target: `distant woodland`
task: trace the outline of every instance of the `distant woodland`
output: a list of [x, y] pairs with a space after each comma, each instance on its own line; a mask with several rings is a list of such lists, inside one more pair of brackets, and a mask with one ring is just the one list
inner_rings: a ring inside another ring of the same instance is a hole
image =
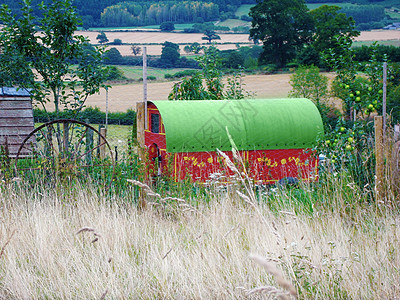
[[[134, 26], [159, 25], [164, 22], [185, 23], [199, 23], [236, 18], [235, 13], [238, 8], [244, 4], [256, 4], [256, 0], [198, 0], [194, 1], [186, 0], [168, 0], [164, 1], [148, 0], [130, 0], [126, 1], [116, 0], [74, 0], [74, 5], [77, 9], [78, 14], [82, 17], [83, 28], [98, 27], [111, 27]], [[353, 0], [349, 1], [341, 0], [308, 0], [307, 3], [329, 3], [341, 5], [343, 13], [354, 18], [358, 29], [363, 30], [374, 28], [381, 28], [391, 21], [385, 13], [385, 8], [398, 7], [399, 5], [398, 0]], [[11, 0], [0, 0], [0, 4], [7, 4], [18, 16], [21, 5], [19, 1]], [[33, 13], [39, 14], [38, 5], [42, 0], [32, 0]], [[45, 4], [50, 2], [50, 0], [43, 0]]]

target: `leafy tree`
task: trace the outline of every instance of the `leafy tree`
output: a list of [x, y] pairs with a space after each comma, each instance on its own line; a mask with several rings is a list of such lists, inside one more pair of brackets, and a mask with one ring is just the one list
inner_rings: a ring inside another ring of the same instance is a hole
[[313, 28], [312, 19], [308, 13], [308, 9], [303, 0], [257, 0], [257, 5], [251, 8], [249, 15], [253, 18], [252, 23], [252, 27], [250, 30], [250, 38], [256, 40], [261, 40], [264, 46], [264, 50], [260, 57], [261, 63], [273, 63], [279, 66], [283, 66], [290, 60], [294, 58], [297, 50], [305, 44], [310, 42]]
[[188, 54], [192, 52], [192, 47], [191, 49], [190, 45], [186, 45], [183, 50]]
[[163, 43], [161, 58], [161, 61], [166, 64], [171, 66], [175, 65], [178, 60], [180, 56], [179, 49], [179, 45], [171, 42], [166, 41], [166, 42]]
[[310, 65], [320, 66], [321, 64], [321, 60], [320, 53], [311, 45], [307, 45], [307, 46], [300, 50], [297, 54], [296, 61], [299, 65], [306, 66], [312, 66]]
[[115, 45], [122, 45], [122, 40], [117, 38], [116, 40], [115, 38], [112, 44]]
[[327, 100], [329, 96], [328, 85], [328, 77], [324, 75], [320, 74], [318, 67], [314, 66], [308, 67], [299, 67], [291, 77], [290, 82], [292, 89], [290, 92], [290, 96], [295, 97], [300, 97], [307, 98], [313, 101], [318, 104]]
[[199, 54], [202, 49], [202, 47], [199, 43], [195, 42], [190, 45], [191, 49], [191, 51], [195, 54]]
[[[226, 88], [223, 82], [223, 74], [221, 70], [222, 64], [218, 49], [212, 46], [204, 50], [204, 55], [200, 57], [196, 58], [202, 71], [198, 71], [191, 77], [187, 77], [174, 85], [172, 90], [168, 97], [169, 100], [208, 100], [235, 99], [241, 99], [252, 96], [252, 94], [244, 90], [243, 78], [242, 73], [235, 74], [231, 77], [227, 78], [227, 83]], [[223, 91], [225, 87], [227, 91]]]
[[163, 22], [162, 24], [161, 22], [160, 29], [161, 31], [168, 32], [175, 30], [175, 27], [173, 22]]
[[109, 41], [105, 33], [104, 32], [100, 32], [97, 36], [96, 38], [99, 42], [100, 44], [104, 44], [108, 42]]
[[216, 34], [214, 30], [208, 29], [204, 31], [204, 37], [202, 37], [203, 40], [207, 40], [210, 45], [211, 43], [211, 41], [214, 40], [219, 40], [221, 39], [219, 35]]
[[337, 119], [338, 112], [336, 112], [333, 108], [329, 108], [328, 101], [330, 94], [328, 87], [328, 77], [321, 74], [319, 68], [315, 66], [308, 66], [310, 67], [300, 66], [290, 78], [290, 82], [292, 89], [289, 93], [290, 98], [291, 97], [308, 98], [314, 102], [320, 113], [326, 130], [330, 130], [330, 128], [335, 126]]
[[354, 37], [358, 36], [360, 32], [356, 30], [354, 21], [352, 17], [348, 17], [343, 13], [338, 12], [342, 9], [337, 6], [322, 5], [318, 8], [310, 11], [310, 15], [311, 15], [314, 21], [315, 27], [315, 32], [313, 38], [313, 45], [317, 51], [322, 52], [337, 45], [337, 36], [343, 37], [350, 41]]
[[139, 46], [133, 45], [132, 44], [131, 49], [132, 53], [136, 56], [140, 54], [141, 52], [141, 48]]
[[100, 48], [96, 48], [90, 45], [88, 39], [75, 33], [79, 19], [73, 8], [70, 0], [54, 0], [48, 5], [40, 4], [41, 17], [34, 17], [30, 0], [26, 0], [21, 7], [22, 14], [20, 18], [16, 18], [6, 6], [1, 6], [0, 13], [0, 21], [4, 26], [0, 34], [0, 46], [2, 50], [0, 57], [0, 82], [4, 85], [12, 85], [31, 90], [32, 97], [35, 105], [40, 105], [46, 110], [45, 103], [53, 101], [55, 114], [58, 118], [61, 109], [71, 110], [76, 114], [83, 106], [88, 96], [98, 92], [101, 87], [105, 87], [103, 83], [107, 72], [101, 63], [101, 56], [104, 51]]
[[184, 51], [189, 54], [190, 53], [199, 54], [199, 52], [200, 52], [202, 48], [200, 44], [196, 42], [193, 43], [184, 47]]
[[103, 56], [104, 62], [106, 64], [120, 64], [123, 60], [123, 58], [119, 50], [113, 47], [114, 48], [109, 49]]

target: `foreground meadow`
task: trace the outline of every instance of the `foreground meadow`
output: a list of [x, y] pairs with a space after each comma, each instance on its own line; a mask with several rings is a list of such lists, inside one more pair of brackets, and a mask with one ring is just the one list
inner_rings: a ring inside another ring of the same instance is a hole
[[49, 298], [106, 299], [233, 299], [247, 298], [255, 299], [272, 297], [308, 299], [394, 299], [400, 297], [400, 252], [398, 247], [400, 232], [400, 218], [396, 208], [366, 202], [365, 191], [356, 189], [342, 178], [334, 177], [329, 184], [311, 186], [307, 185], [294, 189], [266, 189], [255, 194], [236, 185], [222, 189], [210, 188], [183, 199], [170, 198], [156, 201], [154, 195], [147, 195], [147, 208], [138, 210], [134, 196], [125, 197], [100, 195], [88, 186], [67, 190], [28, 188], [21, 182], [11, 186], [2, 185], [0, 189], [0, 298], [37, 299]]

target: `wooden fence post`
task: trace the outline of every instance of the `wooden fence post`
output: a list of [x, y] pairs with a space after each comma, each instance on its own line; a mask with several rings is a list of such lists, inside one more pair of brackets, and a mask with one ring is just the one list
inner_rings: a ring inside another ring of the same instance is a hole
[[107, 133], [107, 129], [103, 127], [100, 130], [101, 137], [100, 138], [100, 158], [103, 159], [105, 158], [106, 147], [105, 140]]
[[[139, 145], [138, 150], [139, 157], [141, 166], [145, 166], [145, 131], [145, 117], [146, 113], [145, 108], [145, 102], [137, 102], [136, 105], [137, 128], [137, 140]], [[138, 205], [140, 209], [144, 209], [147, 205], [145, 195], [143, 191], [144, 190], [139, 190], [139, 194]]]
[[383, 116], [374, 116], [375, 134], [375, 146], [376, 168], [375, 167], [376, 175], [375, 183], [376, 201], [377, 203], [383, 199], [384, 195], [384, 191], [383, 187], [384, 183], [384, 159], [383, 154], [384, 156], [383, 141]]

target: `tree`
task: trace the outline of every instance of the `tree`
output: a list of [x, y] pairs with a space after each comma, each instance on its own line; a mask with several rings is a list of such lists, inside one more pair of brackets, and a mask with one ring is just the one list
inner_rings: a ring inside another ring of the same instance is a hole
[[136, 56], [140, 54], [141, 52], [141, 48], [139, 46], [133, 45], [132, 44], [131, 49], [132, 53]]
[[306, 43], [310, 43], [313, 26], [311, 16], [307, 13], [308, 9], [303, 0], [257, 0], [258, 4], [251, 8], [249, 14], [253, 19], [250, 31], [250, 38], [256, 40], [261, 40], [264, 46], [260, 59], [260, 63], [272, 63], [281, 66], [285, 65], [288, 61], [295, 57], [296, 51]]
[[219, 40], [221, 39], [219, 35], [216, 34], [214, 30], [208, 29], [204, 31], [204, 37], [202, 37], [203, 40], [207, 40], [210, 45], [211, 43], [211, 41], [214, 40]]
[[310, 15], [311, 15], [314, 21], [315, 27], [315, 31], [313, 37], [313, 46], [317, 51], [322, 52], [330, 48], [337, 47], [337, 37], [339, 36], [345, 38], [349, 41], [354, 37], [358, 36], [360, 32], [356, 30], [354, 21], [352, 17], [348, 17], [343, 13], [339, 13], [340, 7], [334, 6], [323, 5], [318, 8], [310, 11]]
[[123, 58], [121, 54], [117, 49], [113, 47], [114, 48], [109, 49], [109, 51], [103, 55], [105, 65], [106, 64], [119, 64], [122, 62]]
[[52, 101], [54, 105], [54, 109], [57, 119], [61, 108], [78, 113], [83, 106], [88, 96], [98, 92], [103, 85], [107, 70], [100, 61], [104, 49], [91, 46], [87, 38], [75, 34], [79, 20], [70, 0], [53, 0], [49, 6], [41, 4], [40, 9], [42, 13], [42, 17], [34, 17], [30, 0], [25, 0], [21, 9], [22, 15], [17, 19], [5, 5], [0, 8], [0, 21], [4, 26], [0, 34], [0, 46], [2, 50], [0, 57], [0, 82], [4, 85], [12, 85], [31, 90], [31, 94], [35, 105], [40, 105], [46, 111], [46, 103]]
[[161, 58], [161, 61], [167, 65], [173, 66], [174, 65], [175, 65], [178, 60], [180, 56], [179, 51], [179, 45], [177, 44], [166, 41], [166, 42], [163, 43]]
[[117, 39], [119, 38], [115, 39], [114, 40], [112, 44], [115, 45], [122, 45], [123, 44], [121, 39]]
[[188, 54], [192, 52], [192, 47], [191, 49], [190, 45], [187, 45], [184, 47], [184, 51]]
[[290, 82], [292, 89], [289, 94], [293, 97], [298, 97], [307, 98], [311, 100], [319, 106], [328, 99], [329, 95], [328, 84], [328, 77], [324, 75], [320, 74], [318, 67], [314, 66], [308, 67], [299, 67], [291, 77]]
[[175, 30], [175, 27], [173, 22], [163, 22], [162, 24], [161, 22], [160, 29], [161, 31], [168, 32]]
[[105, 33], [104, 32], [100, 32], [97, 36], [96, 38], [99, 42], [100, 44], [104, 44], [108, 42], [109, 41]]
[[252, 94], [244, 90], [243, 85], [243, 75], [240, 73], [235, 74], [231, 77], [227, 78], [226, 88], [224, 92], [225, 86], [223, 82], [223, 74], [221, 70], [222, 64], [219, 51], [216, 47], [212, 46], [204, 49], [204, 55], [196, 58], [202, 71], [198, 71], [191, 77], [187, 77], [174, 85], [172, 90], [168, 97], [169, 100], [210, 100], [233, 99], [241, 99], [253, 96]]

